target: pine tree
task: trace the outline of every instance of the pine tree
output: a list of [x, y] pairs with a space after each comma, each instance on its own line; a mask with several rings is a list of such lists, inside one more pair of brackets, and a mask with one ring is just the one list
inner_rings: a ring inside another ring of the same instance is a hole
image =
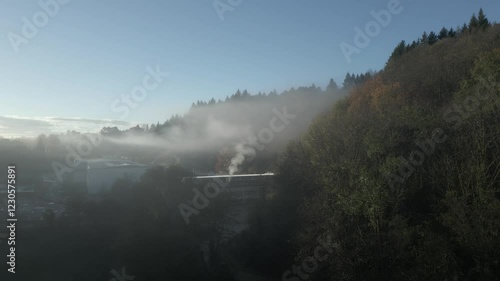
[[353, 78], [352, 78], [350, 73], [348, 72], [346, 75], [345, 80], [344, 78], [343, 86], [344, 88], [348, 88], [348, 87], [352, 86], [353, 82]]
[[232, 96], [235, 98], [240, 98], [242, 95], [240, 90], [238, 88], [237, 92]]
[[470, 32], [474, 31], [478, 26], [478, 19], [475, 14], [476, 13], [474, 13], [471, 18], [469, 22], [469, 24], [468, 28]]
[[456, 36], [456, 32], [453, 28], [449, 28], [451, 29], [448, 31], [448, 37], [452, 38]]
[[438, 37], [432, 30], [429, 34], [427, 41], [429, 45], [431, 45], [435, 44], [438, 40]]
[[449, 31], [448, 32], [447, 28], [443, 27], [439, 33], [438, 38], [440, 40], [441, 40], [448, 37]]
[[468, 30], [468, 27], [466, 23], [464, 23], [460, 31], [461, 34], [465, 34]]
[[405, 52], [407, 52], [415, 48], [418, 44], [414, 39], [411, 44], [407, 45], [405, 49]]
[[390, 57], [390, 59], [396, 58], [401, 56], [405, 53], [406, 49], [406, 44], [404, 40], [402, 40], [396, 47], [392, 53]]
[[421, 37], [421, 42], [425, 44], [426, 43], [428, 42], [428, 36], [427, 32], [424, 31], [424, 32]]
[[326, 89], [326, 92], [329, 93], [334, 93], [338, 90], [338, 86], [333, 79], [330, 79], [329, 83]]
[[489, 21], [486, 17], [484, 13], [482, 8], [481, 8], [478, 15], [478, 27], [484, 30], [491, 25]]
[[162, 128], [159, 122], [158, 121], [155, 127], [154, 126], [153, 132], [156, 134], [160, 134]]

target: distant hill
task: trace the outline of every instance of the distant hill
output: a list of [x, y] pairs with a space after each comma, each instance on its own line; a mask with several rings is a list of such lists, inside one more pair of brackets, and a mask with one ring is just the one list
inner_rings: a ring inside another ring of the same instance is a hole
[[[265, 172], [272, 168], [278, 153], [284, 150], [288, 142], [299, 137], [306, 132], [314, 118], [330, 109], [334, 102], [346, 96], [349, 89], [367, 79], [372, 75], [368, 73], [361, 76], [349, 75], [345, 87], [339, 88], [332, 79], [325, 90], [314, 86], [291, 89], [280, 94], [274, 91], [268, 94], [251, 95], [246, 91], [238, 91], [224, 101], [211, 100], [207, 102], [199, 101], [193, 104], [187, 113], [182, 116], [174, 116], [163, 123], [159, 123], [144, 127], [137, 126], [123, 132], [115, 128], [103, 128], [101, 132], [105, 140], [99, 149], [109, 154], [128, 156], [135, 161], [166, 165], [176, 163], [188, 168], [202, 171], [228, 173], [231, 159], [240, 154], [244, 172]], [[253, 161], [246, 161], [245, 158], [251, 157]]]

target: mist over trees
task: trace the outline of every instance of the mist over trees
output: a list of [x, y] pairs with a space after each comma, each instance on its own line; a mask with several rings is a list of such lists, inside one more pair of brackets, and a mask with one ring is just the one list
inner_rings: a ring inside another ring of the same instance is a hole
[[[463, 26], [427, 32], [410, 44], [398, 43], [382, 71], [346, 75], [341, 87], [332, 78], [324, 90], [314, 85], [285, 91], [253, 94], [240, 90], [223, 100], [196, 101], [183, 116], [176, 115], [163, 122], [120, 130], [116, 127], [102, 128], [101, 139], [84, 158], [124, 158], [149, 165], [149, 169], [138, 183], [125, 178], [116, 181], [111, 192], [99, 200], [90, 200], [83, 194], [67, 196], [65, 215], [58, 219], [50, 210], [43, 214], [44, 226], [20, 231], [19, 263], [28, 268], [19, 274], [25, 280], [111, 280], [110, 270], [124, 268], [138, 280], [237, 280], [236, 273], [243, 269], [269, 280], [499, 280], [500, 270], [500, 25], [491, 23], [482, 10]], [[187, 225], [179, 211], [179, 205], [193, 198], [193, 189], [204, 187], [188, 178], [198, 173], [226, 174], [243, 148], [250, 150], [237, 165], [237, 173], [261, 173], [272, 171], [277, 175], [270, 194], [251, 207], [250, 228], [225, 241], [228, 203], [223, 196], [217, 197]], [[31, 140], [0, 140], [1, 161], [4, 166], [13, 158], [28, 180], [42, 187], [42, 175], [54, 173], [52, 162], [65, 162], [70, 148], [76, 150], [80, 141], [93, 139], [93, 135], [70, 131], [63, 135], [41, 135]], [[250, 142], [248, 137], [259, 140], [259, 131], [270, 127], [274, 117], [284, 129], [275, 132], [270, 143]], [[328, 250], [323, 260], [314, 259], [319, 240], [336, 246]], [[278, 115], [294, 116], [285, 122]], [[210, 256], [208, 264], [203, 255]]]
[[[334, 102], [346, 96], [349, 89], [361, 83], [363, 78], [353, 76], [344, 82], [345, 86], [340, 89], [332, 79], [325, 90], [315, 86], [293, 88], [279, 94], [275, 91], [266, 94], [260, 93], [252, 95], [246, 91], [238, 91], [223, 101], [212, 99], [207, 102], [198, 101], [182, 116], [176, 115], [162, 123], [147, 125], [138, 125], [127, 130], [121, 130], [116, 127], [105, 127], [100, 132], [100, 143], [93, 147], [89, 155], [82, 158], [119, 157], [148, 165], [163, 165], [178, 164], [190, 170], [194, 169], [200, 172], [228, 173], [229, 165], [227, 163], [238, 153], [237, 148], [242, 146], [246, 149], [251, 149], [256, 158], [242, 166], [242, 172], [266, 172], [271, 170], [279, 152], [283, 151], [289, 141], [303, 135], [316, 116], [327, 111]], [[28, 142], [27, 146], [35, 146], [34, 150], [46, 155], [48, 159], [63, 161], [68, 152], [66, 145], [76, 150], [79, 141], [87, 139], [87, 134], [71, 131], [63, 135], [39, 136], [35, 142]], [[272, 135], [261, 133], [275, 127]]]

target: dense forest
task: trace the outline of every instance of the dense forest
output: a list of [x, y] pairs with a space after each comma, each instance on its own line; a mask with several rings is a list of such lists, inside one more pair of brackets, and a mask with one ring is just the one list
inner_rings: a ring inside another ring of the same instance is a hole
[[[356, 75], [348, 74], [340, 87], [332, 79], [326, 89], [313, 86], [255, 95], [241, 90], [224, 100], [197, 101], [184, 116], [174, 116], [165, 122], [123, 130], [108, 127], [101, 130], [100, 143], [86, 157], [122, 157], [152, 166], [137, 184], [124, 180], [115, 183], [112, 194], [97, 203], [77, 194], [68, 201], [67, 216], [57, 220], [48, 212], [43, 227], [20, 232], [19, 265], [26, 268], [18, 275], [26, 280], [111, 280], [110, 271], [124, 269], [137, 280], [236, 280], [235, 271], [244, 270], [267, 280], [500, 280], [500, 25], [489, 22], [482, 10], [463, 26], [427, 33], [410, 44], [403, 41], [397, 45], [383, 69]], [[226, 174], [243, 147], [244, 153], [235, 173], [275, 172], [277, 176], [273, 194], [252, 207], [250, 228], [223, 243], [221, 230], [230, 218], [225, 216], [226, 202], [219, 196], [187, 225], [179, 212], [179, 204], [191, 198], [196, 183], [181, 180], [197, 171]], [[40, 174], [53, 172], [53, 161], [64, 162], [68, 146], [76, 146], [79, 140], [92, 137], [76, 131], [62, 135], [39, 136], [36, 140], [0, 140], [1, 160], [16, 158], [37, 181]], [[295, 119], [261, 149], [247, 138], [268, 127], [277, 110], [283, 115], [284, 107]], [[208, 240], [209, 266], [200, 257], [199, 245]]]
[[320, 237], [329, 236], [337, 245], [330, 258], [319, 265], [314, 273], [315, 279], [340, 280], [498, 280], [500, 273], [500, 117], [499, 113], [500, 49], [500, 25], [491, 26], [481, 10], [479, 20], [473, 15], [469, 25], [450, 35], [443, 31], [438, 41], [431, 32], [409, 47], [403, 43], [397, 47], [383, 71], [362, 85], [354, 89], [347, 98], [337, 103], [328, 114], [317, 119], [306, 134], [299, 140], [290, 144], [279, 165], [283, 197], [292, 196], [283, 202], [295, 216], [286, 226], [294, 232], [297, 260], [310, 256]]

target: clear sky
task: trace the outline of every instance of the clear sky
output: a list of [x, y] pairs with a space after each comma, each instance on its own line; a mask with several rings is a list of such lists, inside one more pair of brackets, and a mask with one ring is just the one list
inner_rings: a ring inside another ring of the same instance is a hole
[[[163, 122], [173, 114], [185, 112], [193, 101], [224, 98], [239, 89], [247, 89], [250, 93], [265, 92], [315, 84], [324, 88], [331, 77], [341, 84], [346, 72], [362, 73], [370, 69], [381, 69], [397, 43], [402, 40], [413, 41], [424, 31], [439, 31], [443, 26], [455, 27], [469, 21], [471, 14], [483, 7], [490, 21], [500, 21], [500, 1], [482, 0], [452, 0], [446, 1], [424, 0], [401, 0], [402, 13], [392, 16], [390, 23], [358, 54], [353, 55], [349, 64], [338, 46], [343, 42], [353, 44], [355, 27], [363, 28], [373, 18], [369, 11], [386, 9], [390, 0], [312, 0], [220, 0], [220, 3], [240, 3], [224, 13], [222, 19], [215, 9], [213, 0], [71, 0], [57, 9], [45, 24], [39, 12], [38, 22], [41, 26], [33, 36], [13, 47], [12, 34], [23, 37], [23, 16], [32, 23], [37, 12], [44, 11], [37, 0], [0, 0], [0, 78], [0, 135], [7, 136], [46, 133], [75, 129], [92, 131], [104, 125], [119, 125], [126, 126], [130, 123], [150, 123]], [[148, 74], [147, 67], [157, 68], [170, 74], [142, 100], [126, 114], [112, 109], [112, 103], [123, 95], [129, 95], [134, 87], [143, 85], [143, 79]]]

